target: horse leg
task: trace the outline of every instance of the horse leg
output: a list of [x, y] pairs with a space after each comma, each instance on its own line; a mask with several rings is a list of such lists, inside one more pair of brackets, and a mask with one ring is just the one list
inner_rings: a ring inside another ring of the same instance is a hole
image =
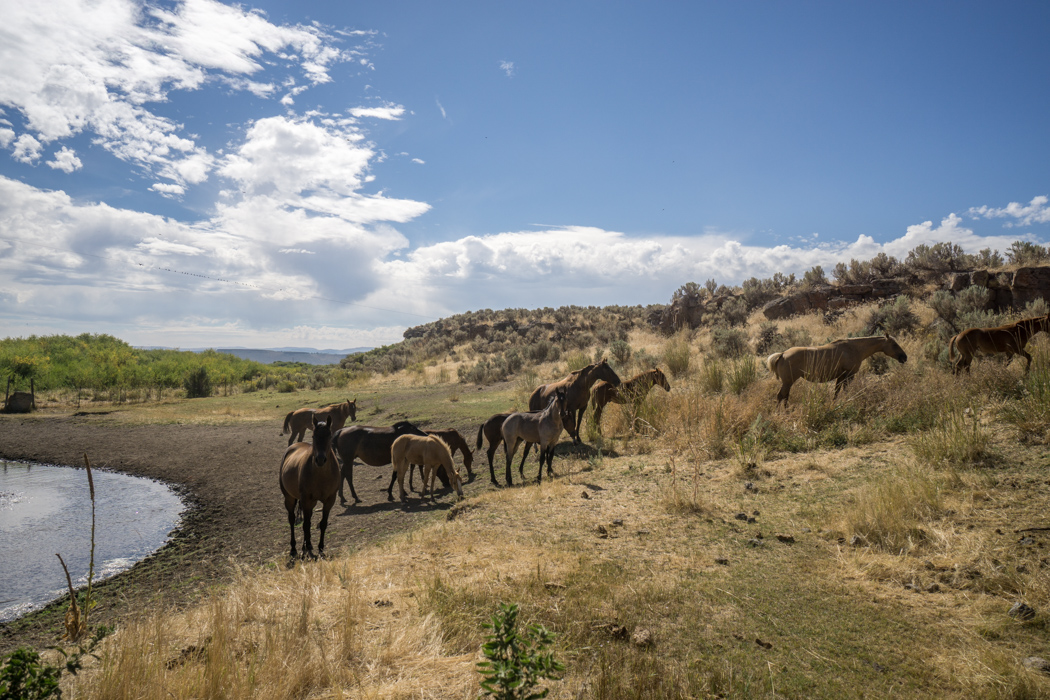
[[519, 474], [523, 480], [524, 478], [524, 472], [523, 470], [526, 459], [532, 447], [532, 443], [525, 442], [525, 447], [523, 455], [522, 460], [519, 466]]
[[855, 376], [856, 372], [846, 372], [839, 376], [836, 381], [833, 399], [837, 397], [841, 389], [847, 386]]
[[301, 502], [303, 514], [303, 549], [302, 554], [304, 561], [307, 557], [316, 558], [312, 547], [310, 529], [313, 510], [313, 504], [311, 503], [309, 509]]
[[[513, 457], [517, 449], [517, 446], [520, 441], [520, 438], [515, 438], [514, 441], [513, 446], [505, 440], [504, 442], [506, 463], [506, 486], [513, 486], [511, 468]], [[528, 443], [526, 443], [526, 455], [528, 448]]]
[[387, 490], [388, 497], [388, 501], [393, 501], [392, 490], [393, 486], [397, 479], [398, 473], [395, 468], [392, 472], [391, 480]]
[[782, 401], [784, 406], [786, 408], [788, 403], [788, 399], [792, 383], [787, 381], [782, 380], [782, 385], [777, 395], [777, 401], [778, 407]]
[[291, 535], [290, 558], [294, 560], [297, 556], [295, 533], [295, 513], [297, 500], [285, 494], [285, 505], [288, 515], [288, 519], [290, 527]]
[[498, 444], [490, 443], [489, 447], [486, 452], [488, 463], [490, 470], [490, 478], [492, 485], [499, 486], [494, 473], [494, 456]]
[[341, 505], [346, 505], [347, 502], [344, 496], [344, 492], [343, 481], [345, 480], [349, 486], [351, 494], [355, 504], [360, 502], [353, 485], [353, 467], [354, 459], [346, 461], [341, 469], [340, 482], [338, 493]]
[[538, 471], [537, 476], [537, 484], [542, 484], [542, 475], [544, 463], [544, 459], [546, 458], [548, 451], [552, 448], [545, 448], [540, 450]]
[[296, 433], [294, 429], [292, 429], [290, 433], [289, 439], [288, 442], [288, 446], [291, 446], [295, 441], [295, 437]]
[[601, 418], [604, 407], [604, 404], [599, 403], [595, 403], [594, 414], [594, 420], [597, 427], [598, 434], [601, 435], [602, 434], [601, 425]]
[[322, 503], [322, 516], [318, 527], [319, 533], [318, 556], [321, 558], [325, 558], [324, 552], [325, 536], [329, 518], [330, 511], [335, 501], [334, 494]]

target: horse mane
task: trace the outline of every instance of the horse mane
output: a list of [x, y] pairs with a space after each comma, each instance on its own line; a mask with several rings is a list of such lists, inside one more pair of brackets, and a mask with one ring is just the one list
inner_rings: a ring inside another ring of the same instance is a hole
[[444, 456], [448, 458], [449, 462], [454, 465], [451, 449], [444, 439], [436, 435], [429, 435], [430, 438], [438, 443], [440, 449]]

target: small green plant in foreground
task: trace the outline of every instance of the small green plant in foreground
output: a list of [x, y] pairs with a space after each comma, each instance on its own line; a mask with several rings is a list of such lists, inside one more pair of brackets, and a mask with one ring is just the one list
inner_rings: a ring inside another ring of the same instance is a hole
[[535, 690], [540, 679], [559, 680], [565, 666], [553, 658], [553, 653], [547, 651], [555, 636], [541, 625], [530, 625], [522, 635], [517, 632], [517, 618], [519, 611], [517, 604], [500, 604], [498, 611], [483, 628], [493, 630], [480, 649], [487, 660], [478, 663], [478, 670], [484, 678], [480, 684], [485, 695], [504, 700], [532, 700], [546, 697], [550, 689]]
[[61, 690], [59, 684], [60, 668], [40, 663], [39, 653], [25, 647], [20, 647], [5, 658], [5, 664], [0, 671], [0, 700], [42, 700], [48, 698], [61, 698]]

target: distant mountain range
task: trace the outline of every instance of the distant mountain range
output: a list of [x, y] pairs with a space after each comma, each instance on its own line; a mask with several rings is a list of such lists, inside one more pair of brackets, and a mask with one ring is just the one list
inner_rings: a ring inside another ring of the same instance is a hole
[[[279, 361], [286, 362], [298, 362], [316, 365], [338, 364], [347, 355], [373, 349], [369, 347], [362, 347], [346, 349], [321, 349], [298, 347], [285, 347], [265, 349], [257, 349], [238, 347], [232, 348], [213, 348], [218, 352], [228, 353], [241, 358], [268, 364]], [[201, 352], [207, 348], [181, 348], [186, 351]], [[172, 349], [158, 346], [147, 346], [140, 349]]]

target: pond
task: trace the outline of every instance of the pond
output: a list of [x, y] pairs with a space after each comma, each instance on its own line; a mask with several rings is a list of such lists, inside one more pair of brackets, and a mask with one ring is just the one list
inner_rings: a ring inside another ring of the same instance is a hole
[[[68, 591], [65, 575], [56, 554], [62, 554], [76, 588], [87, 584], [91, 545], [91, 501], [86, 469], [0, 461], [0, 622], [9, 621], [40, 608]], [[96, 517], [95, 581], [106, 578], [125, 570], [161, 547], [178, 524], [184, 505], [179, 496], [168, 486], [157, 481], [93, 469]]]

